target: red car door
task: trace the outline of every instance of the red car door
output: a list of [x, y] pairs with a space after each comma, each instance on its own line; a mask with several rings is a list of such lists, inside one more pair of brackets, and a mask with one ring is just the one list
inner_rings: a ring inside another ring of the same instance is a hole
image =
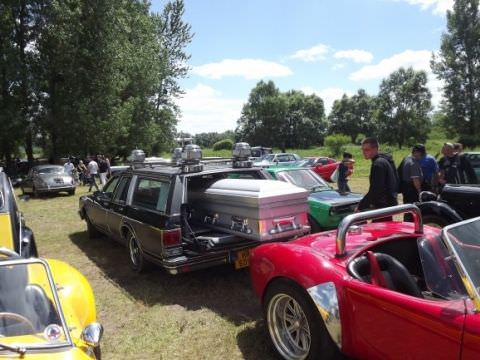
[[462, 356], [462, 360], [476, 360], [479, 358], [480, 350], [480, 313], [476, 312], [471, 301], [467, 299], [467, 308], [468, 308], [465, 325], [465, 332], [463, 342]]
[[463, 299], [455, 300], [434, 300], [424, 299], [402, 294], [383, 288], [361, 282], [353, 279], [345, 291], [345, 308], [346, 312], [342, 320], [344, 335], [343, 343], [345, 350], [354, 351], [350, 355], [362, 359], [443, 359], [447, 360], [460, 359], [463, 327], [465, 322], [465, 304]]

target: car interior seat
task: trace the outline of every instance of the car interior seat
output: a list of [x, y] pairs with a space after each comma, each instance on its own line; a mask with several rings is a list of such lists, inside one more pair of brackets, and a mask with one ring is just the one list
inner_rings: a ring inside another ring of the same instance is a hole
[[352, 276], [362, 281], [383, 287], [412, 296], [423, 298], [422, 293], [415, 280], [402, 263], [390, 255], [383, 253], [375, 253], [368, 251], [367, 253], [351, 261], [348, 266], [348, 270]]
[[28, 284], [25, 289], [25, 294], [26, 300], [29, 305], [29, 308], [33, 310], [34, 316], [31, 317], [33, 324], [37, 330], [44, 330], [41, 328], [48, 324], [60, 324], [61, 322], [58, 314], [54, 307], [53, 303], [47, 296], [43, 288], [36, 284]]

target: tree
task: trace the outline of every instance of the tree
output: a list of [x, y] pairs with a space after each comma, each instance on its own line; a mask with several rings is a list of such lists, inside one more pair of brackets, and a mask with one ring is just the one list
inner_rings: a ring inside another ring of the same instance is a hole
[[47, 1], [37, 0], [8, 0], [0, 3], [0, 104], [1, 110], [0, 123], [2, 130], [0, 137], [1, 146], [0, 155], [5, 156], [9, 167], [12, 155], [16, 155], [19, 144], [25, 145], [26, 150], [29, 161], [33, 162], [32, 131], [32, 119], [38, 110], [33, 77], [37, 51], [35, 47], [39, 34], [38, 29], [42, 22], [41, 11]]
[[406, 69], [401, 68], [382, 81], [377, 99], [376, 114], [376, 126], [378, 133], [378, 137], [384, 142], [391, 144], [397, 144], [400, 148], [406, 144], [411, 144], [417, 142], [425, 142], [430, 128], [430, 122], [428, 114], [431, 109], [431, 94], [427, 86], [427, 77], [425, 71], [416, 71], [411, 68]]
[[335, 100], [328, 118], [329, 124], [329, 128], [328, 132], [331, 134], [340, 133], [350, 136], [352, 143], [355, 142], [359, 134], [371, 134], [373, 131], [373, 121], [374, 99], [366, 93], [364, 89], [359, 89], [356, 95], [348, 97], [345, 93], [340, 100]]
[[433, 56], [431, 66], [438, 79], [444, 80], [444, 100], [441, 106], [446, 115], [446, 126], [451, 134], [470, 139], [473, 145], [480, 145], [480, 68], [479, 64], [480, 58], [480, 23], [479, 0], [456, 0], [452, 11], [447, 11], [447, 31], [442, 34], [441, 46], [438, 56]]
[[237, 121], [236, 140], [249, 142], [252, 146], [259, 145], [274, 147], [278, 147], [284, 151], [288, 147], [300, 147], [304, 148], [323, 142], [326, 126], [323, 101], [316, 95], [307, 96], [302, 92], [293, 90], [282, 94], [272, 81], [266, 83], [261, 80], [250, 93], [248, 102], [244, 105], [240, 119]]
[[43, 113], [38, 118], [38, 127], [49, 153], [55, 158], [62, 154], [88, 154], [103, 153], [126, 156], [132, 148], [140, 147], [149, 153], [160, 152], [169, 149], [172, 144], [175, 131], [177, 110], [171, 98], [181, 95], [181, 90], [176, 82], [178, 78], [186, 75], [188, 55], [183, 50], [191, 38], [190, 27], [181, 20], [184, 9], [182, 0], [175, 0], [167, 3], [162, 14], [149, 14], [149, 2], [142, 1], [106, 0], [102, 1], [52, 0], [44, 11], [45, 22], [38, 44], [40, 62], [38, 74]]

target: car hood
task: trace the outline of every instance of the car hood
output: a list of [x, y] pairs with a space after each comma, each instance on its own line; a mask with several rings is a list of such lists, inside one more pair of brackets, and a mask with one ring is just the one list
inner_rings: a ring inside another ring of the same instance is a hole
[[321, 191], [315, 192], [309, 195], [309, 200], [314, 200], [329, 204], [333, 206], [339, 205], [343, 205], [357, 203], [363, 198], [363, 195], [357, 193], [353, 193], [341, 194], [335, 190], [325, 190]]

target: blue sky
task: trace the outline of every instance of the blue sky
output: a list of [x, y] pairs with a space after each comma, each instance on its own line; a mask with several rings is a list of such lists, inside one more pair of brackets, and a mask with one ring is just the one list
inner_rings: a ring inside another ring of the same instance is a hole
[[[260, 80], [272, 80], [281, 91], [301, 90], [308, 94], [314, 93], [323, 98], [327, 115], [334, 100], [340, 98], [343, 93], [352, 95], [362, 88], [372, 95], [376, 95], [381, 80], [401, 66], [410, 66], [427, 71], [434, 104], [439, 102], [441, 84], [431, 73], [429, 65], [431, 54], [439, 49], [441, 35], [446, 27], [446, 10], [452, 8], [453, 0], [185, 0], [185, 11], [184, 20], [191, 25], [194, 36], [186, 51], [192, 56], [188, 64], [191, 68], [188, 78], [181, 80], [180, 84], [187, 93], [177, 101], [182, 113], [177, 130], [192, 133], [233, 130], [250, 92]], [[152, 0], [152, 11], [161, 11], [166, 1]]]

